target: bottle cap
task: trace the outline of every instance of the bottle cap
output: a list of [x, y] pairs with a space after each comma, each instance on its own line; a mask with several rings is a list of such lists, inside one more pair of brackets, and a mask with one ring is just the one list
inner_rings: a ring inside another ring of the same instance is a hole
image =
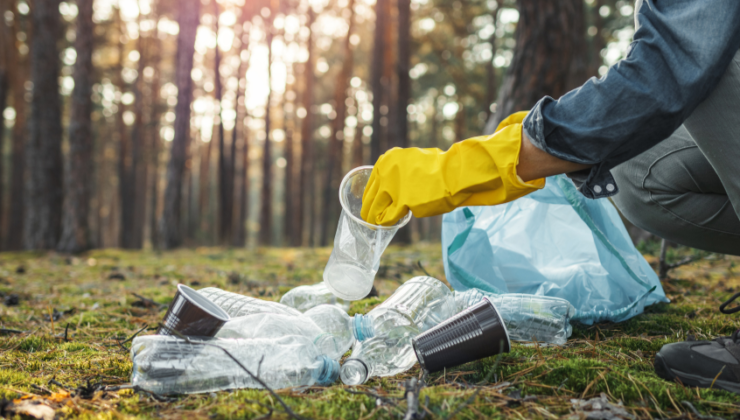
[[318, 376], [316, 382], [318, 385], [325, 386], [332, 385], [330, 384], [334, 383], [339, 376], [340, 368], [338, 361], [330, 358], [325, 355], [319, 356], [319, 358], [321, 365], [318, 372]]
[[495, 307], [486, 297], [482, 301], [431, 329], [415, 337], [412, 342], [417, 358], [422, 368], [430, 372], [435, 372], [472, 361], [511, 351], [508, 333], [502, 319]]

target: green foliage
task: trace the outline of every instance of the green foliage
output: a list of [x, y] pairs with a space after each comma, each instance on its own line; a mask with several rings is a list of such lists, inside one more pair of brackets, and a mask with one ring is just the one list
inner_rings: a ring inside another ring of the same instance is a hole
[[[67, 258], [53, 254], [0, 253], [0, 284], [2, 293], [18, 293], [22, 300], [18, 306], [1, 307], [2, 328], [29, 331], [23, 334], [4, 334], [0, 339], [0, 398], [17, 398], [22, 395], [48, 398], [36, 385], [58, 392], [62, 390], [48, 382], [53, 378], [70, 388], [92, 383], [120, 384], [128, 382], [132, 367], [129, 354], [118, 343], [147, 324], [153, 329], [164, 314], [164, 309], [143, 307], [132, 292], [164, 304], [170, 301], [178, 281], [199, 287], [216, 286], [274, 301], [293, 286], [318, 282], [330, 250], [284, 249], [234, 250], [206, 248], [160, 253], [107, 250], [92, 252], [80, 258]], [[689, 333], [701, 340], [729, 334], [740, 325], [739, 319], [720, 315], [715, 307], [740, 285], [740, 279], [733, 271], [737, 258], [714, 258], [675, 269], [663, 284], [673, 303], [649, 307], [645, 314], [621, 324], [575, 325], [572, 337], [563, 348], [515, 343], [511, 352], [503, 356], [489, 383], [481, 383], [495, 366], [493, 357], [429, 375], [419, 401], [429, 398], [427, 409], [431, 418], [445, 418], [472, 395], [476, 386], [483, 386], [475, 400], [461, 411], [457, 418], [549, 418], [573, 414], [571, 399], [589, 398], [604, 393], [613, 404], [620, 401], [638, 418], [679, 416], [675, 404], [685, 413], [680, 401], [689, 401], [703, 413], [727, 418], [740, 408], [740, 397], [723, 391], [688, 388], [659, 379], [652, 368], [653, 355], [666, 343], [684, 340]], [[158, 416], [229, 419], [261, 417], [273, 409], [273, 417], [284, 418], [275, 399], [261, 390], [242, 390], [179, 397], [173, 402], [159, 402], [145, 394], [123, 391], [100, 393], [94, 400], [67, 399], [51, 404], [62, 418], [153, 418]], [[406, 378], [420, 376], [418, 365], [408, 372], [394, 377], [373, 379], [358, 389], [397, 399], [395, 404], [378, 404], [373, 396], [349, 393], [339, 382], [330, 387], [278, 392], [298, 414], [318, 419], [398, 418], [404, 415], [403, 384]], [[375, 285], [381, 296], [351, 303], [350, 314], [365, 313], [386, 299], [401, 282], [422, 274], [417, 261], [433, 276], [445, 280], [439, 244], [423, 244], [409, 248], [389, 247]], [[69, 311], [51, 324], [45, 316], [52, 310]], [[65, 326], [69, 325], [69, 343], [63, 340]], [[689, 253], [684, 249], [676, 249], [677, 257]], [[18, 266], [25, 267], [26, 273], [16, 273]], [[527, 400], [515, 399], [517, 390]], [[114, 273], [123, 274], [124, 280], [110, 275]]]

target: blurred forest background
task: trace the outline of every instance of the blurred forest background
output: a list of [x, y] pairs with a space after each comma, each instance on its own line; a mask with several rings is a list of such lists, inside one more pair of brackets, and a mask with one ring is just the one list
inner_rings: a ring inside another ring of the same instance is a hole
[[[355, 166], [372, 164], [387, 148], [412, 146], [448, 148], [453, 142], [485, 133], [510, 113], [529, 108], [544, 95], [557, 97], [592, 77], [601, 75], [622, 57], [633, 37], [633, 4], [625, 0], [76, 0], [0, 0], [0, 153], [0, 246], [3, 250], [52, 249], [68, 252], [107, 247], [168, 249], [180, 246], [322, 246], [331, 244], [340, 209], [336, 193], [343, 174]], [[439, 239], [442, 218], [416, 219], [398, 234], [401, 242]]]

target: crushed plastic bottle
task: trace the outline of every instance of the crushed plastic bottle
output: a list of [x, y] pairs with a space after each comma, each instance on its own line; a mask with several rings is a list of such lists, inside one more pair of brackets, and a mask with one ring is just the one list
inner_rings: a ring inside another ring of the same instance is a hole
[[417, 334], [421, 332], [418, 327], [414, 322], [406, 313], [399, 311], [394, 308], [385, 308], [377, 307], [365, 315], [358, 314], [353, 317], [351, 326], [354, 338], [358, 341], [363, 341], [375, 337], [388, 337], [395, 329], [413, 329]]
[[511, 340], [518, 341], [534, 341], [561, 345], [565, 343], [572, 333], [570, 318], [575, 314], [575, 308], [565, 299], [554, 297], [523, 294], [493, 294], [473, 288], [462, 292], [454, 291], [455, 299], [459, 312], [479, 302], [486, 297], [492, 302], [503, 319], [506, 326]]
[[[418, 327], [420, 332], [428, 330], [456, 314], [457, 310], [454, 296], [448, 287], [440, 281], [431, 277], [416, 277], [409, 280], [402, 285], [385, 301], [366, 315], [358, 314], [354, 316], [353, 333], [356, 339], [360, 341], [378, 335], [383, 335], [383, 328], [379, 328], [374, 320], [379, 316], [378, 311], [385, 310], [392, 310], [403, 315]], [[390, 316], [387, 312], [383, 314], [384, 318]]]
[[232, 319], [223, 326], [215, 336], [220, 338], [263, 339], [276, 339], [284, 336], [293, 335], [304, 336], [312, 340], [321, 353], [326, 355], [333, 359], [338, 359], [348, 351], [354, 342], [354, 338], [350, 330], [351, 318], [338, 307], [329, 305], [320, 305], [298, 316], [270, 313], [262, 313], [249, 315]]
[[419, 332], [415, 326], [407, 328], [397, 328], [388, 336], [377, 336], [362, 342], [357, 342], [351, 356], [342, 366], [340, 375], [342, 382], [346, 385], [357, 385], [365, 383], [369, 378], [377, 376], [392, 376], [406, 371], [414, 366], [417, 361], [411, 341]]
[[[227, 389], [250, 388], [264, 388], [261, 384], [249, 375], [236, 363], [220, 349], [200, 344], [190, 344], [181, 339], [171, 336], [151, 335], [135, 338], [131, 350], [133, 365], [131, 381], [133, 385], [158, 394], [187, 394], [209, 392]], [[286, 336], [276, 339], [234, 339], [212, 338], [201, 342], [217, 345], [227, 350], [243, 365], [262, 380], [269, 387], [275, 389], [309, 385], [329, 385], [335, 381], [339, 372], [338, 362], [321, 353], [308, 338], [301, 336]]]
[[216, 304], [229, 314], [233, 318], [259, 313], [275, 313], [289, 315], [299, 315], [302, 313], [295, 309], [277, 302], [268, 301], [255, 298], [230, 292], [214, 287], [199, 289], [198, 292]]
[[[351, 348], [355, 341], [352, 331], [353, 319], [343, 310], [337, 306], [322, 304], [308, 310], [302, 315], [310, 319], [322, 330], [323, 334], [319, 339], [323, 342], [327, 341], [329, 337], [334, 345], [333, 349], [334, 353], [339, 353], [339, 358]], [[323, 345], [328, 347], [328, 344]]]
[[337, 297], [329, 290], [324, 282], [316, 284], [300, 286], [293, 288], [280, 298], [280, 303], [296, 309], [303, 312], [322, 304], [336, 305], [346, 312], [350, 307], [350, 303]]

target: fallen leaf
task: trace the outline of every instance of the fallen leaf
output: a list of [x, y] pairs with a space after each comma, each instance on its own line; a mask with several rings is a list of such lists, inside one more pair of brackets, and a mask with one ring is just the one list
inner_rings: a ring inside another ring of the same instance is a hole
[[21, 402], [18, 404], [14, 404], [10, 407], [7, 410], [20, 415], [24, 415], [43, 420], [53, 420], [55, 416], [55, 410], [47, 405], [26, 400]]
[[62, 390], [62, 391], [54, 393], [50, 396], [46, 398], [53, 402], [62, 402], [62, 401], [67, 399], [70, 397], [70, 393], [64, 390]]

